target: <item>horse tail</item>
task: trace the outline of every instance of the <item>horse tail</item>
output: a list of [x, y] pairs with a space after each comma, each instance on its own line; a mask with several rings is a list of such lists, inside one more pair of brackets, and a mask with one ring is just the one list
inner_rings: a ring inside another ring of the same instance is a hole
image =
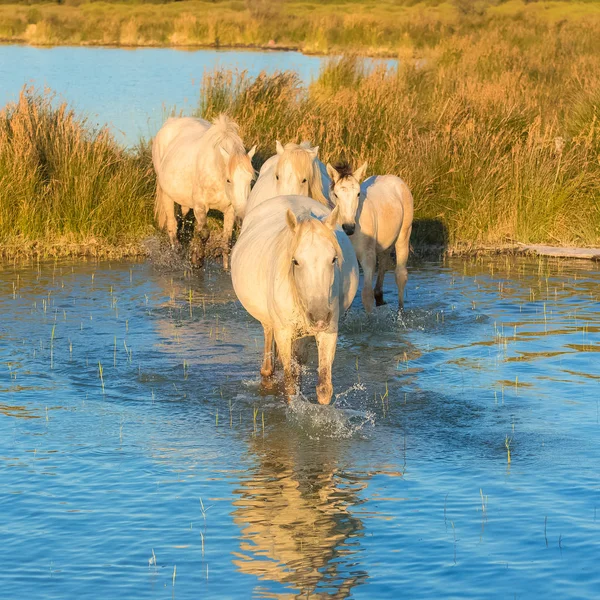
[[157, 180], [157, 185], [155, 197], [154, 208], [154, 215], [156, 220], [158, 224], [158, 228], [162, 230], [166, 229], [167, 223], [167, 213], [165, 209], [164, 202], [164, 197], [162, 189], [160, 185]]
[[414, 201], [411, 191], [403, 180], [399, 178], [395, 178], [396, 187], [396, 191], [398, 195], [402, 209], [402, 222], [400, 231], [397, 239], [395, 243], [397, 268], [405, 268], [410, 249], [410, 238], [412, 229], [414, 210]]
[[311, 197], [325, 206], [330, 208], [330, 203], [328, 198], [323, 194], [323, 186], [318, 157], [312, 161], [312, 168], [309, 180], [309, 194]]

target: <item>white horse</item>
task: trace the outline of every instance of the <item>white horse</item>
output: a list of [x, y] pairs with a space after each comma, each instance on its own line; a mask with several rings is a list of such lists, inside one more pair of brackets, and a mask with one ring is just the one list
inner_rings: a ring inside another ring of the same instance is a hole
[[351, 305], [358, 286], [358, 264], [350, 240], [337, 225], [338, 210], [332, 211], [313, 199], [301, 196], [279, 196], [266, 201], [248, 213], [232, 254], [232, 280], [235, 291], [244, 308], [263, 325], [265, 342], [261, 374], [266, 380], [274, 372], [273, 345], [275, 341], [284, 371], [285, 387], [288, 398], [296, 392], [297, 370], [292, 368], [292, 355], [295, 341], [308, 336], [315, 336], [319, 356], [317, 399], [320, 404], [329, 404], [332, 395], [331, 368], [336, 349], [339, 316]]
[[[330, 200], [338, 209], [338, 222], [351, 240], [364, 274], [362, 301], [366, 311], [372, 312], [374, 299], [377, 306], [384, 304], [382, 287], [385, 273], [391, 265], [391, 251], [394, 246], [396, 253], [395, 277], [399, 296], [399, 308], [403, 310], [404, 290], [408, 277], [406, 266], [409, 253], [409, 244], [413, 218], [413, 196], [403, 180], [393, 175], [374, 176], [361, 183], [367, 166], [366, 162], [354, 172], [348, 165], [341, 165], [336, 168], [327, 163], [327, 172], [331, 180], [330, 191]], [[373, 291], [373, 280], [377, 260], [378, 264], [377, 280]]]
[[318, 159], [318, 147], [312, 147], [307, 141], [301, 144], [289, 143], [284, 146], [277, 140], [276, 145], [276, 154], [268, 159], [260, 169], [259, 176], [250, 194], [247, 205], [247, 213], [263, 202], [276, 196], [285, 195], [299, 195], [311, 197], [327, 206], [328, 202], [323, 192], [320, 165], [323, 165]]
[[181, 205], [184, 216], [192, 208], [196, 219], [196, 230], [200, 240], [200, 263], [204, 252], [203, 245], [209, 234], [206, 224], [208, 209], [216, 209], [224, 214], [223, 237], [223, 255], [224, 267], [228, 268], [230, 245], [235, 217], [243, 218], [254, 172], [251, 162], [256, 146], [247, 153], [238, 132], [238, 126], [226, 116], [220, 115], [212, 124], [204, 120], [189, 117], [179, 118], [169, 118], [154, 138], [152, 149], [153, 164], [157, 175], [157, 192], [155, 202], [155, 214], [160, 228], [166, 227], [173, 247], [177, 245], [177, 223], [175, 217], [175, 203]]

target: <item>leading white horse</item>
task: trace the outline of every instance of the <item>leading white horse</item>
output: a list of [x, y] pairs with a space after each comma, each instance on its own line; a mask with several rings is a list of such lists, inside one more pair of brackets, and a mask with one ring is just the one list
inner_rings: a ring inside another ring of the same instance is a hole
[[338, 218], [337, 209], [332, 211], [313, 199], [301, 196], [279, 196], [266, 201], [249, 211], [232, 254], [232, 280], [235, 291], [244, 308], [263, 325], [265, 342], [261, 375], [268, 379], [274, 372], [273, 345], [275, 340], [284, 371], [285, 387], [288, 398], [296, 392], [297, 373], [292, 364], [292, 356], [295, 340], [309, 336], [315, 336], [319, 356], [317, 399], [320, 404], [328, 404], [332, 396], [331, 370], [336, 348], [339, 318], [352, 302], [358, 286], [358, 264], [350, 240], [336, 224]]
[[[361, 183], [368, 165], [365, 163], [354, 172], [346, 163], [335, 168], [328, 164], [327, 173], [331, 180], [330, 191], [330, 200], [338, 209], [338, 222], [349, 236], [363, 270], [364, 278], [363, 288], [361, 298], [366, 311], [372, 312], [374, 300], [377, 306], [384, 304], [383, 295], [383, 284], [385, 272], [389, 269], [391, 262], [391, 250], [395, 247], [396, 255], [395, 277], [398, 290], [399, 309], [403, 308], [404, 290], [408, 277], [406, 266], [409, 253], [409, 245], [413, 219], [413, 197], [406, 183], [394, 175], [374, 176]], [[378, 277], [373, 291], [373, 278], [378, 260]]]
[[223, 253], [224, 267], [228, 268], [230, 245], [235, 217], [243, 218], [254, 172], [251, 162], [256, 146], [246, 153], [237, 125], [225, 115], [219, 115], [212, 124], [205, 120], [187, 117], [168, 119], [154, 139], [152, 149], [153, 164], [157, 175], [157, 192], [155, 202], [155, 214], [159, 227], [167, 229], [173, 248], [177, 245], [177, 225], [175, 217], [175, 203], [181, 205], [183, 215], [193, 208], [196, 221], [196, 231], [200, 239], [198, 262], [203, 259], [204, 243], [208, 237], [207, 216], [208, 209], [216, 209], [224, 214], [223, 237]]
[[260, 169], [259, 176], [250, 194], [247, 205], [247, 213], [268, 199], [281, 195], [297, 195], [308, 196], [327, 206], [328, 202], [323, 189], [321, 174], [322, 163], [318, 160], [318, 147], [312, 147], [307, 141], [301, 144], [289, 143], [284, 146], [277, 140], [276, 145], [276, 154], [268, 159]]

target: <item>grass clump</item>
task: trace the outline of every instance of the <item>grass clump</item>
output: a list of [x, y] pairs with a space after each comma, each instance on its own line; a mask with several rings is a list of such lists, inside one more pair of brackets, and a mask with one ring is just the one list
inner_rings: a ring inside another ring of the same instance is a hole
[[109, 247], [129, 249], [151, 230], [154, 182], [148, 150], [141, 146], [129, 152], [117, 144], [107, 129], [94, 130], [83, 118], [79, 118], [63, 104], [58, 106], [51, 95], [43, 95], [26, 88], [20, 95], [18, 102], [7, 105], [0, 113], [0, 239], [4, 252], [15, 253], [21, 247], [25, 254], [36, 246], [48, 249], [56, 246], [61, 254], [71, 245], [77, 247], [88, 246], [90, 250]]
[[[420, 60], [405, 58], [397, 69], [366, 70], [362, 62], [355, 59], [337, 60], [325, 66], [319, 79], [303, 91], [291, 72], [250, 78], [245, 74], [218, 73], [205, 78], [199, 113], [209, 118], [224, 109], [240, 123], [247, 145], [258, 143], [261, 160], [273, 154], [275, 139], [298, 142], [307, 139], [320, 146], [323, 161], [349, 160], [356, 164], [367, 159], [370, 173], [394, 173], [404, 178], [414, 192], [417, 219], [436, 229], [435, 237], [454, 246], [496, 246], [515, 241], [561, 245], [600, 245], [600, 125], [599, 121], [600, 55], [597, 51], [600, 28], [594, 23], [574, 28], [562, 24], [531, 41], [527, 22], [483, 38], [476, 35], [450, 38]], [[415, 228], [431, 243], [431, 229]]]

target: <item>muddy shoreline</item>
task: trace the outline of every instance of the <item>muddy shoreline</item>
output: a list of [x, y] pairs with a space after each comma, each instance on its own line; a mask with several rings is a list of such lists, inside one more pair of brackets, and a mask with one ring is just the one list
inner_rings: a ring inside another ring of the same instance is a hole
[[[58, 240], [46, 242], [42, 241], [28, 241], [16, 239], [10, 242], [0, 244], [0, 259], [5, 261], [34, 259], [38, 260], [72, 258], [90, 258], [98, 260], [143, 259], [162, 253], [172, 253], [165, 237], [158, 235], [139, 241], [118, 244], [108, 244], [92, 238], [81, 242]], [[411, 246], [410, 260], [439, 259], [446, 257], [464, 257], [501, 255], [514, 256], [531, 256], [600, 261], [600, 248], [570, 247], [526, 244], [520, 243], [497, 245], [462, 244], [448, 246], [438, 245], [419, 245]], [[206, 251], [207, 259], [218, 260], [221, 256], [220, 236], [213, 235], [209, 239]]]

